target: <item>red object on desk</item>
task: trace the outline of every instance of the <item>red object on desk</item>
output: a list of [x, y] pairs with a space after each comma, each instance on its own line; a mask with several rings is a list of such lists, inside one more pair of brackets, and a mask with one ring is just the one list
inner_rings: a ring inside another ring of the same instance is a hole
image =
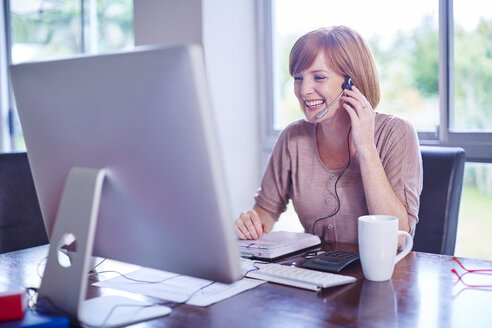
[[27, 295], [25, 290], [21, 289], [20, 290], [0, 292], [0, 321], [14, 320], [23, 318], [27, 304]]

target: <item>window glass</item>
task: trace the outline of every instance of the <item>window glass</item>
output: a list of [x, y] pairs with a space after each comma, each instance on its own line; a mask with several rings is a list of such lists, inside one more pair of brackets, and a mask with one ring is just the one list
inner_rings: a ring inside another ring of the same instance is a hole
[[[454, 0], [453, 7], [454, 31], [454, 106], [450, 114], [450, 130], [461, 131], [492, 132], [492, 93], [488, 90], [492, 82], [492, 3], [488, 1], [472, 0]], [[492, 210], [492, 164], [466, 163], [465, 168], [464, 184], [461, 202], [458, 230], [455, 254], [459, 256], [471, 257], [492, 260], [492, 251], [487, 245], [492, 228], [490, 217]]]
[[492, 2], [480, 0], [454, 0], [454, 102], [454, 111], [451, 116], [450, 128], [456, 130], [481, 131], [492, 132], [492, 92], [489, 91], [492, 84]]
[[295, 40], [305, 33], [316, 28], [337, 25], [347, 25], [361, 34], [372, 47], [380, 77], [382, 96], [377, 110], [408, 118], [420, 130], [436, 131], [439, 117], [438, 90], [438, 1], [421, 0], [409, 2], [386, 0], [351, 0], [349, 10], [346, 3], [322, 0], [280, 0], [273, 2], [273, 23], [274, 54], [273, 63], [275, 96], [274, 101], [274, 129], [280, 130], [291, 121], [303, 116], [293, 92], [293, 83], [288, 71], [288, 54]]
[[[11, 63], [46, 60], [67, 57], [82, 53], [101, 53], [130, 48], [134, 46], [133, 25], [133, 0], [42, 0], [36, 1], [10, 1], [11, 16]], [[25, 150], [25, 146], [21, 128], [17, 115], [13, 111], [12, 116], [12, 149], [17, 150]]]
[[[33, 5], [29, 6], [17, 1], [12, 1], [11, 5], [12, 35], [12, 63], [18, 63], [28, 61], [50, 59], [64, 57], [83, 52], [100, 53], [132, 47], [134, 43], [133, 38], [133, 0], [111, 0], [85, 1], [83, 7], [81, 0], [58, 0], [56, 1], [32, 1]], [[84, 33], [81, 32], [84, 25]]]
[[134, 47], [133, 22], [133, 0], [99, 0], [97, 3], [98, 29], [98, 34], [97, 38], [98, 46], [98, 52], [104, 52]]
[[42, 1], [33, 1], [31, 6], [22, 6], [22, 1], [11, 1], [11, 34], [12, 46], [11, 53], [12, 63], [16, 63], [49, 59], [76, 54], [81, 52], [81, 8], [80, 1], [70, 0], [60, 1], [55, 2], [52, 6], [43, 6]]
[[462, 195], [460, 209], [455, 255], [458, 256], [478, 258], [492, 260], [492, 252], [489, 241], [492, 228], [491, 214], [492, 212], [492, 164], [466, 163]]

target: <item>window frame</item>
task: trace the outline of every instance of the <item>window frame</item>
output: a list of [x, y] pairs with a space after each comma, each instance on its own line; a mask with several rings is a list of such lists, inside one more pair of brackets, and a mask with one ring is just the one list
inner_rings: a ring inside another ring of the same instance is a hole
[[[455, 131], [450, 129], [450, 119], [454, 110], [454, 35], [453, 0], [439, 0], [439, 72], [438, 76], [439, 92], [439, 123], [437, 131], [417, 131], [420, 145], [432, 145], [452, 147], [461, 147], [465, 150], [467, 162], [492, 163], [492, 133], [486, 132]], [[259, 71], [260, 107], [262, 147], [263, 157], [262, 165], [264, 165], [273, 148], [280, 131], [273, 128], [275, 102], [274, 73], [274, 50], [272, 46], [274, 40], [273, 25], [274, 19], [273, 0], [257, 0], [258, 34], [258, 53]]]
[[8, 67], [11, 62], [11, 55], [10, 46], [11, 42], [10, 25], [10, 0], [5, 0], [1, 2], [0, 25], [0, 151], [5, 152], [12, 151], [15, 147], [14, 141], [12, 136], [13, 130], [13, 96], [10, 87], [10, 81], [8, 71]]
[[[10, 152], [19, 150], [16, 139], [17, 135], [17, 128], [15, 122], [19, 122], [18, 119], [13, 92], [10, 86], [10, 77], [8, 73], [8, 68], [12, 61], [12, 45], [11, 8], [10, 4], [12, 0], [3, 0], [1, 6], [0, 21], [0, 101], [0, 129], [1, 133], [0, 144], [0, 152]], [[87, 53], [86, 46], [87, 41], [85, 31], [87, 23], [85, 16], [92, 14], [94, 5], [86, 6], [86, 0], [79, 0], [81, 11], [80, 28], [80, 46], [79, 53]]]
[[[13, 93], [10, 86], [10, 78], [8, 72], [9, 65], [12, 64], [12, 28], [11, 24], [12, 20], [11, 3], [14, 0], [3, 0], [0, 5], [0, 152], [22, 151], [22, 145], [18, 145], [17, 139], [20, 128], [20, 123], [18, 117]], [[99, 22], [98, 11], [98, 4], [97, 0], [77, 0], [77, 4], [80, 8], [80, 39], [78, 48], [76, 54], [95, 54], [99, 52], [98, 45], [98, 26]]]

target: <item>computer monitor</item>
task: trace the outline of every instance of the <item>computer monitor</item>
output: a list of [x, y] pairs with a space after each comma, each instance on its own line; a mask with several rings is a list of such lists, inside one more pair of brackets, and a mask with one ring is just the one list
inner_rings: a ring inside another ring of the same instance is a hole
[[51, 243], [55, 220], [69, 172], [75, 167], [105, 169], [106, 175], [102, 189], [93, 246], [94, 255], [178, 273], [224, 282], [231, 282], [241, 277], [239, 254], [234, 235], [229, 201], [209, 98], [203, 57], [201, 47], [195, 44], [137, 48], [128, 52], [81, 57], [51, 61], [19, 64], [10, 66], [11, 79], [35, 185], [46, 229]]

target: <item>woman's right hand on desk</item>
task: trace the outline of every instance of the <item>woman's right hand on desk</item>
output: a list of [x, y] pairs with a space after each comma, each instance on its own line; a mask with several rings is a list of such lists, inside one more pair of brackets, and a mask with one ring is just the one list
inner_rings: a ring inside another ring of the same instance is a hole
[[[263, 236], [263, 234], [268, 233], [271, 229], [273, 225], [274, 219], [265, 211], [256, 207], [255, 208], [245, 212], [242, 212], [239, 218], [236, 219], [235, 224], [235, 232], [238, 238], [243, 239], [257, 239]], [[271, 221], [271, 224], [265, 223], [267, 221]]]

